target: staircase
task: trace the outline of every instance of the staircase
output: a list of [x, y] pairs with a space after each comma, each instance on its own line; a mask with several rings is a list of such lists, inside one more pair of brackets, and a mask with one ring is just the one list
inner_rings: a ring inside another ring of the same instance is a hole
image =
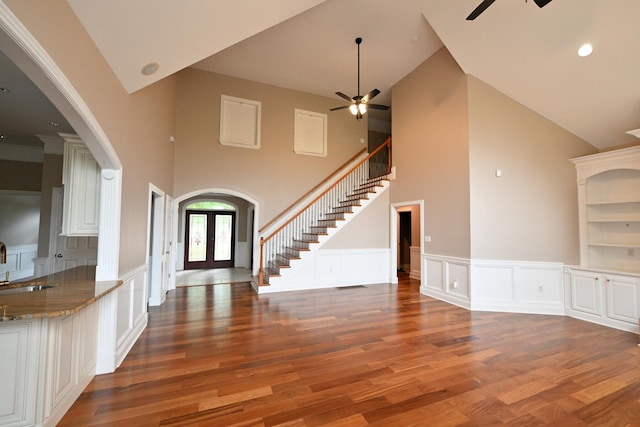
[[[289, 219], [274, 232], [260, 238], [260, 267], [258, 276], [251, 283], [258, 294], [265, 287], [275, 285], [288, 276], [299, 266], [342, 228], [360, 213], [376, 198], [389, 187], [390, 159], [391, 139], [387, 141], [367, 156], [343, 175], [331, 186], [298, 211], [291, 214]], [[385, 162], [381, 172], [374, 172], [381, 156]]]

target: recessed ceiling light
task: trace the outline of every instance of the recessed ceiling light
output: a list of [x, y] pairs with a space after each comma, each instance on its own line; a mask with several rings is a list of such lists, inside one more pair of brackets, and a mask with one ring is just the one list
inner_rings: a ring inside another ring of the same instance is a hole
[[592, 53], [593, 49], [592, 45], [588, 43], [584, 43], [578, 50], [578, 54], [580, 57], [584, 57], [588, 56]]
[[156, 62], [152, 62], [143, 66], [141, 70], [141, 73], [146, 76], [151, 75], [158, 71], [160, 65]]
[[11, 91], [9, 89], [4, 87], [0, 87], [0, 93], [7, 93]]

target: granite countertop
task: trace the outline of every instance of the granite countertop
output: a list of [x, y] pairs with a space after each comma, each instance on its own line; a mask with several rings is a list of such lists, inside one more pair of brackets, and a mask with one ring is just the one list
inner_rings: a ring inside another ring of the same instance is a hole
[[[120, 280], [104, 281], [95, 282], [96, 266], [82, 266], [27, 281], [11, 283], [0, 287], [0, 321], [22, 320], [49, 317], [65, 316], [79, 311], [120, 286], [124, 282]], [[3, 290], [30, 286], [34, 285], [50, 285], [50, 288], [28, 292], [16, 293], [8, 293]]]

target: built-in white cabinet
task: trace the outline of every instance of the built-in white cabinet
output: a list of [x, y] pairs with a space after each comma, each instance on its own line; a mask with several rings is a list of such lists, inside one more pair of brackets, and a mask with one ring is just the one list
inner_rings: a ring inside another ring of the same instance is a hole
[[64, 188], [62, 234], [69, 236], [98, 236], [98, 223], [100, 196], [100, 168], [97, 162], [82, 140], [77, 135], [60, 133], [60, 136], [65, 140], [62, 183]]
[[98, 311], [94, 303], [82, 310], [69, 316], [17, 321], [0, 322], [0, 378], [4, 379], [0, 391], [0, 426], [28, 426], [32, 425], [55, 426], [79, 396], [94, 376], [96, 371]]
[[620, 329], [638, 333], [638, 326], [640, 311], [640, 275], [620, 274], [592, 270], [570, 269], [571, 316], [596, 323]]
[[623, 272], [640, 273], [640, 146], [623, 149], [572, 159], [576, 166], [578, 179], [578, 190], [581, 266]]
[[97, 311], [95, 303], [75, 314], [64, 317], [56, 317], [48, 320], [46, 370], [47, 374], [45, 378], [43, 418], [46, 424], [55, 425], [72, 405], [94, 376], [96, 369], [97, 337]]
[[0, 377], [3, 381], [0, 385], [0, 426], [25, 426], [36, 425], [37, 399], [34, 399], [38, 392], [39, 368], [39, 355], [45, 343], [41, 343], [40, 325], [41, 321], [37, 319], [28, 321], [13, 321], [0, 327]]
[[640, 305], [640, 146], [636, 146], [572, 159], [577, 172], [580, 248], [580, 268], [569, 268], [568, 282], [570, 301], [569, 313], [574, 317], [613, 327], [638, 333]]

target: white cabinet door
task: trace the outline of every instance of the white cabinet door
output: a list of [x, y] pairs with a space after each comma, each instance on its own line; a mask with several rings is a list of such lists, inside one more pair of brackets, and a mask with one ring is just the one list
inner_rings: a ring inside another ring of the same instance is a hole
[[48, 352], [45, 400], [45, 407], [44, 418], [49, 417], [56, 409], [75, 385], [75, 375], [74, 368], [76, 360], [73, 343], [74, 339], [74, 315], [49, 319], [49, 335]]
[[632, 277], [612, 275], [605, 276], [606, 299], [606, 315], [610, 318], [635, 324], [639, 319], [639, 304], [638, 289], [640, 286], [640, 279], [636, 279]]
[[0, 386], [0, 425], [17, 425], [24, 426], [36, 424], [36, 402], [39, 395], [37, 387], [38, 371], [38, 356], [40, 352], [40, 320], [20, 321], [2, 322], [0, 329], [0, 378], [2, 382]]
[[599, 274], [585, 271], [574, 271], [571, 277], [571, 285], [572, 309], [586, 313], [597, 315], [602, 315], [602, 302], [601, 287], [600, 283], [601, 279]]
[[76, 383], [82, 383], [88, 377], [92, 378], [95, 374], [97, 355], [97, 332], [98, 328], [96, 315], [97, 313], [96, 304], [92, 304], [77, 314], [74, 325], [75, 331], [75, 339], [77, 342], [77, 351], [78, 365], [76, 371], [77, 376]]
[[97, 162], [81, 139], [75, 135], [61, 134], [65, 141], [65, 147], [63, 171], [64, 200], [63, 207], [62, 234], [70, 236], [94, 236], [98, 234], [98, 223], [100, 196], [100, 168]]

